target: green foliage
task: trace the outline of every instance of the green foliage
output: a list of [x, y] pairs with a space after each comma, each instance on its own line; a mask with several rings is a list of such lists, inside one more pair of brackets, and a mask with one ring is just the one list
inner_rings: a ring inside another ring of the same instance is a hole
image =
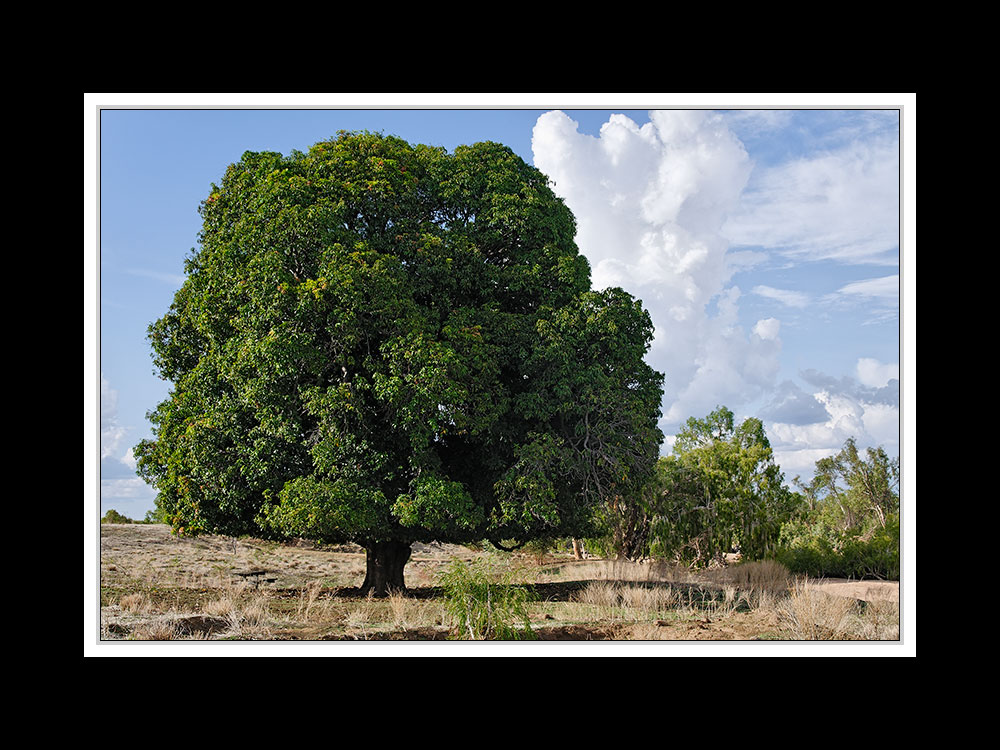
[[797, 503], [797, 495], [787, 490], [760, 419], [750, 418], [736, 426], [733, 412], [721, 406], [702, 420], [691, 418], [677, 436], [674, 455], [661, 458], [654, 484], [656, 491], [651, 507], [650, 551], [654, 556], [675, 559], [692, 564], [705, 564], [736, 548], [746, 560], [761, 560], [774, 553], [782, 524], [789, 519]]
[[440, 583], [444, 591], [445, 608], [457, 623], [454, 638], [472, 640], [531, 640], [537, 636], [531, 629], [527, 605], [536, 598], [530, 588], [517, 582], [520, 577], [518, 570], [489, 557], [467, 564], [457, 559], [441, 574]]
[[101, 523], [128, 524], [134, 523], [134, 521], [120, 513], [114, 509], [109, 509], [101, 520]]
[[144, 516], [143, 523], [150, 524], [160, 524], [167, 523], [165, 515], [162, 509], [158, 507], [148, 511]]
[[776, 559], [787, 567], [791, 572], [818, 578], [825, 577], [898, 580], [900, 572], [899, 527], [899, 516], [892, 516], [887, 521], [886, 526], [873, 529], [866, 535], [859, 534], [857, 529], [841, 531], [831, 531], [821, 525], [814, 527], [790, 525], [783, 530], [782, 538], [783, 544], [776, 552]]
[[853, 438], [849, 438], [841, 451], [836, 455], [818, 460], [812, 482], [805, 484], [796, 477], [796, 482], [805, 494], [806, 504], [814, 519], [819, 519], [842, 530], [857, 528], [864, 531], [875, 526], [885, 527], [888, 518], [899, 512], [899, 459], [889, 457], [882, 447], [868, 448], [862, 456]]
[[137, 520], [129, 518], [113, 509], [109, 509], [103, 518], [101, 519], [101, 523], [136, 524], [145, 524], [164, 523], [162, 512], [158, 509], [150, 510], [146, 512], [142, 520]]
[[[603, 558], [613, 558], [621, 556], [615, 543], [615, 539], [613, 534], [606, 522], [596, 530], [600, 534], [595, 536], [587, 536], [582, 539], [584, 546], [588, 553]], [[597, 511], [597, 514], [604, 516], [607, 510], [603, 508]]]
[[575, 219], [542, 174], [500, 144], [482, 143], [447, 151], [370, 133], [342, 133], [301, 153], [248, 152], [228, 169], [201, 206], [200, 248], [186, 260], [186, 279], [166, 314], [148, 329], [155, 365], [172, 386], [169, 396], [149, 414], [155, 436], [134, 448], [140, 475], [155, 487], [164, 518], [178, 533], [215, 533], [357, 542], [515, 540], [578, 534], [603, 498], [641, 484], [657, 458], [662, 377], [642, 361], [652, 337], [652, 322], [640, 303], [619, 289], [591, 292], [589, 265], [574, 243]]
[[663, 486], [663, 462], [660, 458], [646, 483], [638, 487], [624, 489], [622, 494], [614, 494], [595, 512], [594, 519], [595, 530], [598, 536], [587, 538], [586, 547], [599, 556], [638, 560], [649, 557], [653, 552], [653, 540], [651, 536]]
[[817, 461], [813, 479], [807, 484], [796, 478], [796, 482], [803, 491], [802, 503], [795, 517], [783, 526], [777, 557], [794, 572], [819, 577], [898, 579], [900, 567], [899, 526], [899, 458], [890, 458], [882, 448], [868, 448], [862, 455], [853, 438], [846, 441], [843, 449], [835, 455]]
[[572, 541], [564, 538], [544, 537], [538, 537], [527, 542], [521, 549], [524, 553], [533, 557], [538, 564], [544, 563], [546, 557], [559, 549], [567, 546], [571, 547]]

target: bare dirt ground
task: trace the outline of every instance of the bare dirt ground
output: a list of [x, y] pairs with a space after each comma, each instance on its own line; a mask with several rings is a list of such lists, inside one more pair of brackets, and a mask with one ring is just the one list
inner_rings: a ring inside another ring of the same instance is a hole
[[[101, 640], [446, 640], [452, 632], [437, 576], [454, 559], [469, 561], [488, 554], [461, 546], [417, 543], [405, 572], [409, 596], [385, 601], [360, 598], [354, 590], [364, 579], [365, 555], [356, 545], [320, 546], [305, 542], [290, 544], [208, 535], [192, 538], [173, 537], [165, 525], [101, 524], [100, 533]], [[852, 609], [834, 607], [821, 625], [805, 627], [801, 616], [768, 595], [736, 590], [723, 568], [701, 578], [686, 571], [652, 572], [652, 567], [597, 560], [575, 561], [569, 551], [536, 558], [525, 556], [507, 559], [525, 572], [539, 599], [531, 606], [531, 627], [541, 641], [636, 641], [781, 640], [817, 637], [892, 639], [892, 605], [898, 634], [898, 582], [829, 580], [808, 582], [808, 588], [823, 597], [808, 602], [813, 620], [817, 603], [848, 602]], [[873, 627], [860, 621], [862, 609], [879, 615]], [[853, 617], [851, 631], [843, 624]]]

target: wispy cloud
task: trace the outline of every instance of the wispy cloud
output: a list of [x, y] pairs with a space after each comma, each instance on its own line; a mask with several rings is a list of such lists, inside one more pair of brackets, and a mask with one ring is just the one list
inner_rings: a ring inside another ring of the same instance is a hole
[[899, 298], [899, 274], [852, 282], [840, 288], [836, 294], [842, 297], [856, 297], [875, 299], [885, 302], [898, 304]]
[[124, 479], [101, 479], [101, 500], [146, 500], [151, 499], [155, 493], [142, 479], [136, 477]]
[[814, 156], [799, 158], [764, 170], [756, 175], [724, 227], [724, 234], [737, 246], [760, 246], [770, 248], [791, 259], [800, 261], [829, 260], [859, 264], [898, 265], [899, 243], [899, 139], [879, 134]]
[[753, 135], [772, 132], [788, 126], [792, 119], [793, 111], [785, 109], [755, 109], [751, 110], [733, 110], [725, 112], [725, 117], [728, 123], [748, 134]]
[[130, 275], [152, 279], [178, 288], [183, 285], [185, 278], [183, 275], [169, 273], [145, 269], [138, 269], [132, 268], [124, 271]]
[[833, 293], [823, 296], [824, 303], [837, 306], [843, 309], [854, 307], [863, 309], [868, 319], [866, 324], [876, 324], [898, 319], [900, 306], [899, 297], [899, 275], [893, 275], [852, 282], [841, 287]]
[[759, 285], [752, 288], [752, 293], [777, 301], [787, 306], [797, 308], [803, 308], [808, 306], [810, 302], [810, 298], [807, 294], [790, 290], [779, 289], [764, 285]]

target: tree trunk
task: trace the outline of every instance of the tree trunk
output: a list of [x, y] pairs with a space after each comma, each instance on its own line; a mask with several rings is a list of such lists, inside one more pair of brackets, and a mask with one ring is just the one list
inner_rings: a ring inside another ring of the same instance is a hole
[[405, 592], [404, 568], [411, 555], [410, 544], [396, 541], [379, 541], [366, 544], [366, 576], [360, 592], [366, 596], [370, 591], [374, 597], [386, 597], [392, 592]]

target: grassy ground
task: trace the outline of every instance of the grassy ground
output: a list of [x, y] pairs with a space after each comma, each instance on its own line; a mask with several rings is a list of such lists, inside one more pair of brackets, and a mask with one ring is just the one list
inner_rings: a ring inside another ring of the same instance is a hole
[[407, 595], [380, 600], [360, 597], [350, 591], [364, 578], [364, 555], [358, 548], [284, 544], [211, 536], [183, 539], [171, 536], [166, 526], [101, 524], [100, 570], [101, 640], [356, 641], [445, 640], [456, 635], [455, 623], [446, 610], [439, 576], [455, 558], [470, 562], [489, 554], [496, 564], [516, 568], [518, 579], [531, 586], [536, 598], [528, 608], [533, 635], [544, 641], [615, 641], [899, 640], [898, 586], [879, 582], [849, 583], [794, 581], [777, 565], [749, 564], [698, 573], [662, 565], [593, 560], [577, 561], [567, 552], [536, 556], [498, 555], [449, 545], [416, 545], [406, 569]]

